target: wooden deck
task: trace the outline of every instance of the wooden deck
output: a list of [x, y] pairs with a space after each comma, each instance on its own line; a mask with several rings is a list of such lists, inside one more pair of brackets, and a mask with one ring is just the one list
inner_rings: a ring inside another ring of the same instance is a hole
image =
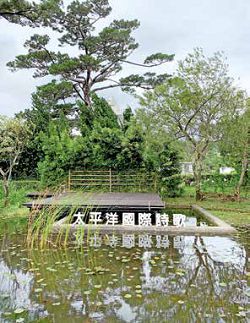
[[165, 203], [161, 199], [158, 194], [150, 193], [114, 193], [116, 192], [108, 193], [98, 193], [68, 192], [53, 197], [42, 199], [34, 200], [30, 202], [23, 204], [29, 208], [41, 208], [49, 206], [82, 207], [104, 209], [129, 210], [131, 209], [136, 210], [157, 210], [165, 208]]

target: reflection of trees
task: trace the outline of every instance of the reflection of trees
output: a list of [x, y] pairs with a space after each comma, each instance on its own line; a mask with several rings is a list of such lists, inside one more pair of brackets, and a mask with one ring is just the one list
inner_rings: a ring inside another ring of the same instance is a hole
[[[212, 313], [216, 316], [223, 307], [230, 312], [230, 303], [237, 302], [244, 305], [245, 297], [243, 293], [246, 283], [243, 279], [244, 269], [244, 262], [239, 260], [246, 256], [243, 249], [238, 248], [237, 260], [226, 263], [215, 259], [203, 237], [188, 238], [190, 243], [179, 249], [174, 248], [174, 237], [169, 238], [170, 244], [169, 248], [163, 249], [152, 248], [147, 250], [136, 247], [131, 249], [117, 248], [111, 248], [105, 244], [99, 249], [82, 246], [77, 249], [73, 246], [65, 249], [50, 249], [46, 250], [30, 249], [25, 249], [23, 240], [15, 236], [6, 236], [0, 242], [1, 248], [10, 251], [13, 245], [18, 253], [6, 252], [1, 254], [11, 273], [21, 271], [23, 275], [37, 276], [31, 284], [28, 299], [35, 303], [46, 303], [46, 310], [54, 316], [56, 320], [63, 320], [65, 313], [71, 313], [72, 317], [77, 317], [80, 311], [85, 311], [84, 318], [90, 318], [93, 313], [99, 313], [103, 318], [116, 317], [118, 308], [123, 309], [125, 302], [128, 309], [137, 315], [135, 320], [142, 321], [149, 317], [177, 321], [181, 321], [181, 313], [192, 323], [191, 317], [197, 317], [198, 313]], [[47, 286], [43, 288], [42, 297], [38, 298], [32, 291], [39, 286], [36, 281], [43, 277]], [[101, 274], [86, 274], [86, 267], [95, 272], [95, 267], [105, 267], [108, 271]], [[138, 300], [134, 294], [136, 285], [141, 285], [145, 298]], [[143, 270], [143, 254], [147, 254], [148, 275]], [[57, 310], [52, 306], [52, 302], [60, 302], [64, 305]], [[111, 273], [116, 273], [117, 280], [113, 285], [109, 284], [112, 279]], [[125, 301], [123, 295], [127, 292], [131, 293], [134, 297]], [[99, 308], [95, 305], [97, 300], [107, 305]], [[101, 285], [101, 293], [94, 289], [94, 285]], [[152, 266], [152, 261], [157, 255], [156, 266]], [[124, 263], [120, 260], [125, 256], [129, 261]], [[219, 282], [226, 282], [226, 287], [219, 286]], [[88, 290], [92, 290], [90, 296], [83, 293]], [[184, 305], [178, 304], [178, 300], [184, 300]], [[73, 305], [77, 303], [82, 305], [81, 309]], [[10, 291], [14, 293], [14, 281]], [[57, 269], [55, 272], [47, 270], [49, 268]], [[130, 283], [126, 279], [132, 275]], [[21, 269], [18, 269], [18, 264], [21, 264]], [[139, 268], [134, 272], [133, 267]], [[26, 258], [30, 261], [21, 260]], [[19, 286], [15, 285], [16, 290]]]
[[[214, 286], [213, 273], [214, 275], [214, 262], [208, 252], [203, 239], [201, 236], [196, 236], [194, 239], [193, 248], [195, 252], [198, 262], [194, 271], [194, 273], [188, 281], [187, 285], [186, 286], [186, 292], [184, 293], [188, 294], [190, 290], [191, 285], [193, 285], [196, 280], [199, 273], [202, 269], [203, 268], [205, 269], [207, 281], [208, 281], [208, 287], [210, 290], [209, 294], [211, 295], [214, 293], [216, 294]], [[200, 248], [201, 245], [202, 248]], [[200, 246], [199, 245], [200, 242]]]
[[[33, 276], [31, 273], [22, 271], [17, 265], [18, 264], [13, 264], [13, 260], [15, 252], [16, 246], [11, 246], [10, 248], [9, 241], [10, 236], [5, 235], [0, 241], [1, 246], [0, 259], [0, 312], [10, 312], [19, 307], [28, 308], [32, 311], [33, 309], [33, 305], [31, 302], [30, 296], [32, 287]], [[39, 309], [39, 305], [36, 309]]]

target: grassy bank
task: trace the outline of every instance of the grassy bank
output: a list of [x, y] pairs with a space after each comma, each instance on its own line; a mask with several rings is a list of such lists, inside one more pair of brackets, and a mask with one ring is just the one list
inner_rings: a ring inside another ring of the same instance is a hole
[[27, 200], [27, 196], [26, 198], [27, 193], [35, 190], [38, 189], [37, 184], [32, 182], [26, 181], [28, 182], [15, 182], [11, 183], [10, 187], [9, 206], [4, 208], [3, 206], [4, 200], [4, 198], [2, 186], [0, 186], [0, 217], [3, 218], [11, 218], [15, 217], [19, 218], [22, 217], [27, 217], [28, 213], [28, 209], [25, 207], [23, 207], [23, 202], [24, 204]]
[[250, 226], [250, 201], [249, 194], [247, 198], [244, 198], [240, 201], [232, 201], [225, 196], [217, 196], [219, 197], [213, 196], [214, 197], [209, 196], [202, 201], [196, 202], [195, 197], [194, 191], [191, 187], [186, 188], [182, 197], [174, 198], [166, 198], [165, 200], [167, 205], [171, 206], [172, 205], [186, 205], [197, 204], [206, 209], [226, 222], [235, 226], [243, 226], [245, 225]]

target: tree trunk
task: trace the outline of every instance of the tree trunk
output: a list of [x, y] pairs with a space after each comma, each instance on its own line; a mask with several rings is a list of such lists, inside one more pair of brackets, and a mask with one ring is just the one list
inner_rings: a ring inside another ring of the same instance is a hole
[[235, 194], [238, 200], [240, 200], [240, 192], [242, 184], [243, 184], [245, 175], [247, 171], [248, 165], [248, 145], [246, 145], [243, 155], [242, 162], [241, 173], [240, 178], [235, 190]]
[[203, 160], [202, 154], [198, 152], [199, 153], [196, 153], [195, 159], [193, 164], [193, 168], [195, 183], [195, 187], [196, 201], [198, 201], [202, 200], [203, 196], [201, 188], [202, 170], [202, 158]]
[[4, 207], [7, 207], [9, 204], [9, 182], [6, 176], [3, 177], [3, 182], [4, 198]]
[[91, 102], [90, 91], [88, 87], [86, 86], [83, 90], [84, 97], [84, 101], [87, 107], [90, 108], [91, 106]]

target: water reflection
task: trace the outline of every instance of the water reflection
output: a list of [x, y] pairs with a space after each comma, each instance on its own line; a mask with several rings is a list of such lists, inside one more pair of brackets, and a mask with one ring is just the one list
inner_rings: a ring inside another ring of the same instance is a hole
[[25, 247], [25, 237], [20, 235], [1, 238], [0, 273], [0, 304], [1, 322], [15, 322], [16, 320], [28, 322], [44, 317], [49, 322], [70, 322], [97, 321], [147, 322], [157, 318], [161, 322], [242, 322], [247, 321], [246, 309], [249, 292], [247, 288], [247, 258], [246, 249], [236, 240], [224, 237], [176, 236], [128, 235], [94, 235], [88, 237], [88, 242], [74, 240], [69, 248], [60, 250], [58, 249], [30, 250]]

